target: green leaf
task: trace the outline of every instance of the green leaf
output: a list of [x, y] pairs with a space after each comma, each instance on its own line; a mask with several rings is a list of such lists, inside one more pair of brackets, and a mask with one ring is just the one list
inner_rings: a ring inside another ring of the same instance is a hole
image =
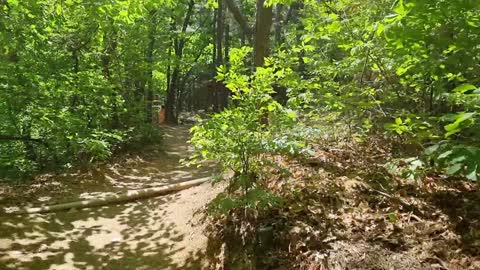
[[399, 125], [403, 124], [403, 122], [401, 118], [396, 118], [395, 121], [396, 124]]
[[463, 163], [457, 163], [451, 166], [447, 169], [446, 173], [450, 175], [454, 175], [455, 174], [463, 168]]
[[297, 115], [294, 111], [290, 110], [288, 110], [287, 113], [287, 117], [289, 117], [290, 119], [294, 119], [298, 116]]
[[8, 0], [7, 2], [11, 5], [16, 7], [17, 5], [18, 7], [19, 1], [17, 0]]
[[460, 132], [462, 128], [460, 126], [461, 123], [475, 116], [477, 114], [475, 113], [461, 113], [457, 115], [452, 119], [456, 119], [455, 122], [452, 123], [445, 126], [444, 125], [444, 129], [448, 132], [445, 135], [445, 137], [448, 137], [456, 133]]
[[456, 87], [453, 91], [453, 92], [460, 93], [464, 93], [470, 90], [474, 90], [477, 88], [474, 85], [470, 84], [463, 84], [461, 85]]
[[269, 103], [268, 106], [268, 111], [272, 112], [273, 111], [277, 108], [276, 104], [274, 103]]
[[388, 130], [392, 131], [396, 129], [398, 125], [397, 125], [393, 123], [388, 123], [384, 125], [384, 128]]
[[427, 147], [424, 151], [425, 154], [429, 156], [436, 152], [440, 147], [440, 145], [438, 144], [434, 144], [436, 145], [433, 145], [429, 147]]
[[385, 25], [381, 23], [377, 23], [377, 25], [376, 32], [375, 32], [377, 36], [379, 36], [383, 33], [385, 29]]
[[459, 128], [455, 128], [457, 129], [452, 129], [452, 130], [447, 132], [446, 134], [445, 132], [445, 138], [451, 137], [450, 136], [455, 134], [461, 131], [461, 129]]
[[58, 5], [55, 5], [55, 11], [57, 15], [60, 15], [61, 14], [63, 9], [61, 5], [60, 4], [56, 4]]
[[415, 66], [413, 65], [409, 65], [405, 67], [399, 67], [396, 69], [396, 73], [399, 77], [400, 76], [404, 74], [410, 69]]
[[478, 165], [476, 164], [469, 164], [467, 167], [467, 174], [466, 176], [469, 180], [476, 181], [478, 180], [478, 175], [477, 171]]
[[443, 159], [447, 157], [453, 153], [453, 151], [451, 150], [449, 150], [444, 152], [438, 156], [438, 159]]
[[406, 10], [404, 5], [404, 1], [403, 0], [399, 0], [393, 10], [396, 13], [402, 16], [406, 15]]
[[474, 28], [480, 27], [480, 25], [473, 21], [467, 21], [467, 23], [469, 26], [476, 27]]
[[398, 219], [396, 213], [389, 213], [388, 216], [389, 221], [393, 223], [395, 223], [397, 220]]

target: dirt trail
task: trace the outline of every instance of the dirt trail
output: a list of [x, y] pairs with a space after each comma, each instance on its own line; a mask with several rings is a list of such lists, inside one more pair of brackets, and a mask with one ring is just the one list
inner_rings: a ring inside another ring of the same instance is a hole
[[[194, 214], [220, 191], [220, 187], [212, 187], [210, 183], [169, 195], [125, 204], [108, 206], [94, 209], [33, 215], [20, 217], [4, 216], [0, 218], [0, 269], [49, 269], [54, 270], [97, 269], [200, 269], [203, 261], [207, 240], [203, 233], [203, 226], [198, 222], [199, 216]], [[132, 158], [115, 165], [109, 165], [92, 173], [73, 175], [65, 175], [58, 182], [69, 178], [73, 185], [66, 185], [66, 198], [89, 198], [108, 195], [126, 190], [156, 186], [167, 183], [192, 180], [211, 174], [211, 170], [186, 168], [179, 164], [178, 160], [188, 155], [188, 127], [166, 127], [165, 142], [165, 152], [156, 154], [146, 160], [138, 158]], [[60, 201], [62, 192], [57, 192], [55, 196], [39, 196], [35, 198], [39, 205], [41, 200]]]

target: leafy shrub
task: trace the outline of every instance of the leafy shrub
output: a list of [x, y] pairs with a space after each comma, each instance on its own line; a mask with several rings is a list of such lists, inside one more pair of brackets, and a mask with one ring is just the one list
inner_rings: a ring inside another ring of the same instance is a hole
[[279, 153], [298, 154], [305, 144], [287, 132], [296, 123], [297, 115], [294, 111], [285, 108], [271, 97], [274, 92], [272, 87], [275, 81], [282, 78], [281, 72], [271, 63], [264, 67], [258, 67], [253, 75], [243, 75], [246, 70], [243, 64], [243, 59], [251, 50], [245, 47], [232, 51], [231, 61], [232, 67], [227, 71], [223, 66], [219, 70], [218, 79], [223, 81], [232, 92], [232, 103], [230, 107], [208, 119], [202, 121], [191, 129], [193, 135], [191, 142], [196, 150], [190, 163], [198, 163], [202, 160], [214, 160], [218, 162], [223, 172], [234, 171], [234, 176], [230, 179], [229, 193], [221, 195], [214, 203], [215, 209], [225, 211], [234, 208], [251, 208], [255, 209], [266, 206], [277, 201], [270, 194], [262, 183], [262, 171], [268, 162], [267, 156]]
[[78, 143], [82, 149], [78, 152], [86, 154], [90, 162], [100, 160], [105, 160], [109, 158], [112, 154], [112, 147], [122, 142], [123, 138], [120, 132], [112, 132], [96, 131], [85, 139], [77, 140], [77, 144]]
[[425, 153], [434, 163], [438, 168], [445, 171], [449, 175], [459, 175], [464, 176], [473, 181], [477, 181], [480, 170], [480, 148], [475, 146], [456, 143], [453, 143], [449, 141], [443, 141], [426, 149]]

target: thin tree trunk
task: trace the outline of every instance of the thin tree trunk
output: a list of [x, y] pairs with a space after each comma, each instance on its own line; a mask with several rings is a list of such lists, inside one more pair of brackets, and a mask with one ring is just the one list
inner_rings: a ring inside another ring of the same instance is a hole
[[228, 64], [229, 60], [230, 40], [230, 28], [228, 16], [226, 16], [225, 19], [225, 35], [224, 53], [224, 63], [227, 64]]
[[240, 27], [242, 30], [242, 35], [245, 36], [250, 39], [252, 35], [252, 31], [249, 25], [247, 20], [243, 15], [240, 9], [233, 0], [223, 0], [225, 1], [228, 8], [232, 14], [234, 18], [238, 23]]
[[[224, 64], [223, 57], [223, 50], [224, 28], [224, 4], [223, 0], [218, 0], [217, 16], [216, 21], [216, 59], [215, 64], [216, 68]], [[222, 95], [221, 90], [220, 83], [214, 83], [214, 87], [213, 89], [215, 98], [214, 99], [214, 111], [219, 112], [221, 108], [222, 102]]]
[[[104, 49], [103, 53], [101, 57], [102, 66], [102, 70], [104, 77], [110, 84], [110, 85], [116, 85], [112, 79], [111, 74], [111, 63], [118, 44], [117, 41], [117, 32], [114, 27], [112, 20], [111, 23], [112, 30], [109, 32], [105, 31], [103, 36], [104, 44]], [[115, 129], [120, 127], [119, 114], [116, 101], [113, 104], [113, 111], [111, 127]], [[114, 101], [119, 90], [114, 86], [115, 91], [111, 94]]]
[[257, 10], [255, 31], [254, 46], [254, 66], [256, 67], [263, 66], [264, 62], [264, 58], [268, 55], [270, 32], [273, 20], [273, 10], [272, 6], [265, 7], [265, 0], [257, 0]]
[[[225, 31], [224, 36], [225, 40], [224, 43], [224, 63], [227, 67], [229, 66], [229, 62], [230, 42], [230, 28], [228, 16], [226, 16], [225, 19]], [[220, 86], [221, 88], [221, 109], [225, 109], [228, 105], [229, 95], [229, 91], [222, 82]]]
[[166, 122], [172, 124], [177, 124], [178, 122], [175, 109], [176, 101], [176, 94], [180, 81], [180, 62], [183, 57], [183, 52], [184, 46], [186, 41], [184, 35], [186, 32], [192, 16], [193, 12], [194, 4], [195, 4], [194, 0], [190, 0], [182, 27], [181, 32], [182, 35], [174, 39], [174, 46], [176, 58], [176, 63], [172, 74], [170, 83], [167, 91], [166, 110]]
[[166, 87], [167, 93], [170, 88], [171, 80], [171, 49], [172, 45], [171, 43], [167, 50], [167, 60], [166, 77]]
[[172, 73], [170, 82], [169, 87], [167, 92], [166, 109], [166, 122], [170, 124], [177, 124], [177, 118], [175, 112], [176, 94], [176, 90], [178, 86], [179, 74], [179, 67], [175, 66], [175, 67]]
[[213, 14], [213, 22], [212, 41], [211, 41], [213, 45], [212, 56], [212, 61], [213, 65], [212, 68], [213, 72], [213, 76], [215, 76], [217, 64], [216, 62], [217, 60], [217, 41], [216, 43], [217, 37], [217, 19], [218, 9], [214, 9]]
[[[298, 2], [300, 3], [294, 3], [293, 7], [292, 5], [293, 11], [293, 19], [296, 24], [297, 24], [296, 29], [296, 38], [297, 44], [301, 44], [301, 37], [304, 31], [304, 26], [302, 22], [300, 20], [300, 14], [301, 14], [304, 7], [303, 3]], [[298, 66], [298, 70], [300, 75], [303, 76], [305, 75], [306, 69], [305, 63], [303, 59], [305, 55], [305, 51], [304, 50], [300, 50], [298, 54], [299, 62]]]
[[154, 50], [156, 39], [155, 41], [156, 23], [156, 16], [157, 10], [151, 10], [149, 13], [149, 21], [150, 21], [148, 37], [149, 41], [146, 53], [147, 72], [146, 77], [146, 100], [145, 104], [146, 108], [146, 123], [153, 123], [153, 93], [154, 89], [153, 82], [153, 72], [154, 54]]
[[223, 64], [223, 44], [224, 24], [224, 8], [223, 0], [218, 0], [217, 18], [216, 25], [217, 23], [216, 31], [217, 29], [216, 38], [216, 51], [217, 49], [216, 58], [216, 63], [217, 67]]
[[[78, 50], [74, 49], [72, 52], [71, 56], [73, 61], [73, 73], [75, 87], [78, 87], [79, 85], [78, 72], [79, 74], [80, 68], [80, 63], [79, 59]], [[75, 94], [72, 96], [71, 103], [71, 109], [74, 113], [76, 110], [77, 105], [78, 107], [79, 98], [77, 94]]]
[[278, 47], [281, 44], [282, 40], [282, 28], [281, 30], [282, 24], [282, 14], [283, 6], [279, 4], [276, 6], [275, 15], [275, 42]]

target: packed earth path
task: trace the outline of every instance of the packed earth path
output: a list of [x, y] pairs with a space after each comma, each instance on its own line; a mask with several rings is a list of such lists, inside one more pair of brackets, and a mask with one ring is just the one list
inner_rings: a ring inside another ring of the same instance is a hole
[[[203, 233], [204, 228], [198, 213], [213, 198], [220, 192], [221, 187], [212, 186], [209, 180], [204, 184], [167, 195], [120, 204], [99, 207], [42, 214], [20, 215], [15, 216], [1, 212], [0, 229], [0, 269], [48, 269], [52, 270], [97, 269], [200, 269], [204, 264], [207, 240]], [[121, 194], [129, 190], [137, 190], [208, 177], [212, 174], [212, 166], [193, 168], [182, 165], [179, 161], [189, 155], [190, 150], [187, 142], [189, 138], [188, 126], [165, 127], [163, 150], [154, 149], [147, 157], [132, 156], [113, 164], [105, 164], [81, 173], [71, 173], [58, 176], [48, 176], [35, 180], [33, 185], [20, 191], [0, 192], [0, 207], [7, 212], [20, 206], [46, 205]], [[21, 191], [24, 196], [24, 201], [12, 201]]]

